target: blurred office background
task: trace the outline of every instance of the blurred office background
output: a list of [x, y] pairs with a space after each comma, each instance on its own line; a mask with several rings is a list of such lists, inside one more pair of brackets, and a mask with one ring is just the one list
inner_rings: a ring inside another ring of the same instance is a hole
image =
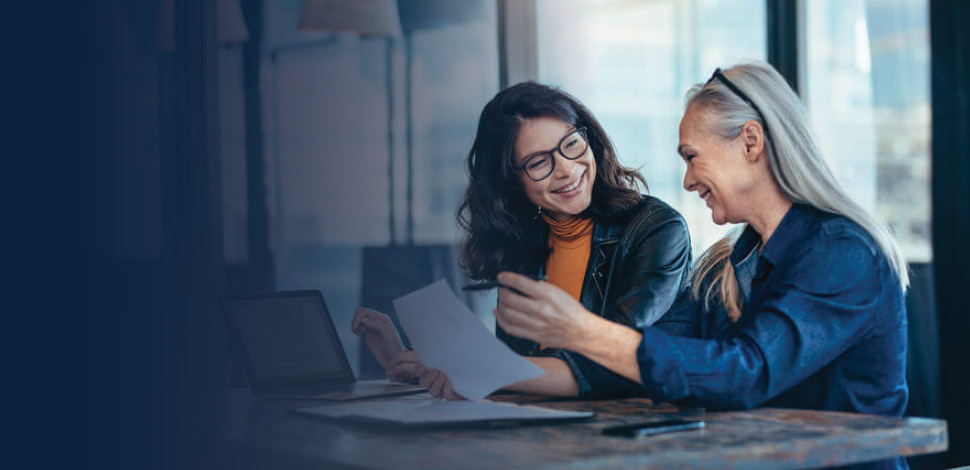
[[[162, 316], [177, 308], [178, 318], [156, 321], [171, 335], [203, 344], [219, 377], [203, 376], [210, 384], [244, 385], [221, 330], [214, 294], [233, 291], [319, 289], [325, 297], [355, 372], [366, 378], [380, 373], [348, 326], [357, 305], [389, 310], [391, 297], [443, 277], [456, 288], [463, 280], [454, 260], [459, 235], [454, 214], [467, 180], [465, 162], [482, 106], [503, 87], [529, 78], [562, 87], [592, 108], [614, 141], [623, 164], [641, 168], [653, 194], [677, 208], [687, 219], [696, 256], [731, 228], [714, 225], [702, 201], [682, 189], [683, 164], [675, 152], [686, 88], [707, 79], [714, 69], [753, 59], [771, 62], [791, 81], [811, 113], [825, 157], [851, 195], [893, 228], [913, 269], [913, 286], [909, 295], [911, 415], [950, 418], [951, 452], [912, 461], [914, 467], [970, 465], [967, 406], [961, 398], [970, 384], [965, 271], [967, 224], [967, 132], [945, 126], [967, 122], [967, 50], [959, 19], [968, 19], [966, 3], [923, 0], [360, 0], [356, 2], [317, 0], [104, 0], [97, 11], [98, 47], [95, 75], [101, 105], [95, 121], [105, 164], [95, 184], [103, 238], [97, 253], [111, 260], [117, 289], [139, 291], [117, 307], [133, 315]], [[97, 345], [92, 361], [105, 360], [105, 374], [160, 360], [156, 350], [173, 346], [148, 343]], [[494, 296], [479, 294], [464, 297], [486, 326], [494, 329]], [[125, 319], [125, 328], [151, 337], [153, 321]], [[128, 346], [136, 352], [133, 362], [119, 362], [114, 353]]]

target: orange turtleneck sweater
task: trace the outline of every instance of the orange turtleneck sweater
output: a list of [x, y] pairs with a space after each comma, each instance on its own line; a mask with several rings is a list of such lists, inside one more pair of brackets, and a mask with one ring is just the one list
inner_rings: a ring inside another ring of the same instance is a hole
[[591, 249], [593, 223], [591, 218], [572, 217], [562, 222], [557, 221], [543, 214], [544, 219], [550, 228], [548, 242], [552, 252], [546, 264], [546, 273], [548, 282], [564, 290], [577, 300], [579, 300]]

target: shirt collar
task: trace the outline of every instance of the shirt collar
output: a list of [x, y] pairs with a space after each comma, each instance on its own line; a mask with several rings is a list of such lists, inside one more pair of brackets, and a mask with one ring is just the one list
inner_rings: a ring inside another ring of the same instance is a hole
[[[803, 235], [805, 229], [813, 219], [812, 207], [802, 204], [793, 204], [767, 242], [760, 253], [760, 257], [775, 266], [791, 248], [792, 244]], [[757, 246], [761, 239], [760, 234], [748, 225], [735, 244], [731, 257], [732, 264], [737, 265]]]

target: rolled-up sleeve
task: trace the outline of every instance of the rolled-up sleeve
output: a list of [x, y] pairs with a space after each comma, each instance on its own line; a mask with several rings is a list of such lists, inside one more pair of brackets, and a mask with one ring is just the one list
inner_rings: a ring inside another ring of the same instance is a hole
[[547, 349], [542, 351], [540, 355], [556, 357], [562, 359], [569, 367], [577, 383], [578, 389], [578, 397], [586, 399], [612, 398], [642, 395], [642, 388], [639, 383], [629, 380], [615, 373], [577, 352], [564, 350], [551, 350]]
[[886, 266], [856, 234], [841, 234], [824, 240], [821, 246], [809, 250], [788, 268], [769, 292], [758, 312], [745, 312], [738, 333], [726, 339], [710, 340], [676, 337], [655, 328], [642, 328], [643, 338], [637, 352], [643, 389], [648, 395], [666, 401], [690, 398], [692, 402], [714, 409], [738, 409], [758, 406], [809, 377], [866, 336], [878, 311]]

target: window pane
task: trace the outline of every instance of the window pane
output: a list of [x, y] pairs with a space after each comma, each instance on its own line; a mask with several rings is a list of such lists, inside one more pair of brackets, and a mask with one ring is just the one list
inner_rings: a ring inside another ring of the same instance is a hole
[[620, 161], [627, 166], [640, 167], [650, 186], [650, 192], [678, 209], [687, 219], [696, 256], [730, 228], [713, 225], [709, 210], [697, 194], [683, 191], [682, 184], [685, 167], [676, 152], [679, 122], [683, 109], [685, 91], [694, 83], [706, 80], [716, 66], [722, 67], [749, 60], [766, 60], [764, 0], [713, 0], [632, 2], [613, 0], [580, 1], [539, 0], [537, 4], [539, 71], [540, 81], [560, 86], [590, 107], [615, 143]]
[[[483, 106], [498, 90], [498, 53], [495, 8], [481, 9], [482, 18], [432, 29], [416, 30], [412, 33], [412, 50], [413, 54], [411, 98], [412, 102], [414, 221], [414, 240], [418, 243], [454, 243], [457, 236], [455, 217], [460, 198], [467, 185], [465, 161], [474, 139], [479, 115]], [[403, 221], [406, 208], [400, 205], [398, 219]]]
[[[355, 308], [362, 303], [361, 281], [370, 268], [363, 263], [363, 249], [391, 244], [407, 242], [407, 131], [410, 120], [413, 173], [413, 240], [418, 245], [456, 242], [455, 210], [467, 182], [463, 164], [473, 141], [479, 112], [498, 89], [497, 30], [494, 5], [489, 2], [463, 2], [459, 8], [444, 9], [434, 2], [401, 2], [400, 15], [404, 35], [390, 39], [348, 32], [298, 30], [302, 0], [283, 0], [264, 3], [265, 25], [262, 66], [267, 197], [271, 221], [270, 232], [278, 289], [318, 289], [323, 293], [351, 365], [359, 372], [359, 339], [349, 328]], [[410, 43], [410, 75], [406, 65]]]
[[909, 261], [930, 261], [930, 115], [928, 6], [926, 0], [814, 0], [805, 3], [806, 44], [805, 99], [813, 117], [823, 153], [839, 180], [854, 199], [889, 224], [897, 236], [904, 253]]

